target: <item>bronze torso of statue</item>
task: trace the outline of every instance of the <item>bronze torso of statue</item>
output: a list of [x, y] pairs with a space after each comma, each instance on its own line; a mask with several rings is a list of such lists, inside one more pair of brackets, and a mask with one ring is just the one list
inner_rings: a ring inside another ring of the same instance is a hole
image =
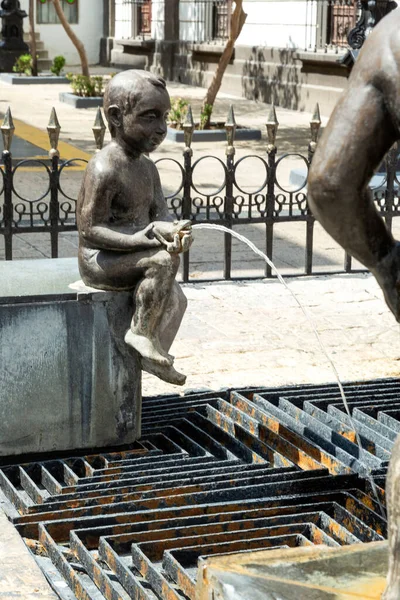
[[[400, 137], [400, 9], [398, 8], [383, 19], [368, 37], [353, 69], [347, 89], [338, 103], [318, 145], [309, 175], [309, 202], [314, 215], [337, 242], [372, 271], [381, 287], [388, 305], [396, 318], [400, 323], [400, 245], [386, 228], [374, 205], [368, 185], [373, 174], [386, 154]], [[389, 522], [389, 566], [386, 589], [382, 597], [385, 600], [400, 600], [400, 439], [399, 435], [394, 446], [390, 463], [387, 485], [387, 502]]]
[[104, 108], [113, 140], [90, 160], [83, 181], [78, 201], [77, 214], [79, 237], [79, 268], [84, 283], [89, 286], [107, 290], [132, 290], [135, 297], [135, 307], [130, 329], [126, 332], [125, 342], [141, 354], [143, 369], [171, 383], [182, 385], [186, 378], [173, 368], [173, 358], [167, 351], [174, 336], [168, 335], [168, 348], [162, 340], [166, 314], [176, 331], [183, 315], [182, 294], [175, 281], [180, 260], [179, 254], [189, 249], [192, 240], [189, 221], [173, 221], [164, 198], [157, 169], [147, 155], [162, 142], [166, 134], [166, 119], [171, 105], [164, 81], [144, 71], [130, 70], [119, 73], [109, 82], [104, 99]]

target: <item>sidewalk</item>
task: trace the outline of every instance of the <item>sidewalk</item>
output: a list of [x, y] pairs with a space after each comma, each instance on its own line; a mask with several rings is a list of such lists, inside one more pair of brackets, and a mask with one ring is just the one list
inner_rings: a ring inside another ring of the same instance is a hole
[[[92, 129], [97, 109], [76, 109], [58, 101], [59, 93], [70, 89], [69, 84], [44, 85], [11, 85], [0, 81], [0, 119], [10, 105], [16, 124], [15, 136], [34, 144], [33, 153], [46, 155], [47, 127], [52, 107], [56, 109], [61, 128], [60, 147], [62, 158], [70, 158], [75, 148], [76, 157], [86, 158], [96, 151]], [[236, 143], [236, 161], [246, 155], [256, 155], [239, 164], [236, 174], [238, 183], [248, 194], [261, 186], [265, 180], [265, 166], [257, 157], [266, 159], [267, 137], [265, 125], [271, 106], [261, 103], [220, 93], [217, 97], [213, 118], [225, 122], [230, 105], [234, 104], [237, 123], [261, 129], [262, 140]], [[213, 194], [223, 180], [223, 171], [219, 161], [225, 162], [226, 142], [197, 142], [193, 143], [193, 162], [203, 159], [195, 168], [193, 181], [204, 197]], [[310, 114], [277, 108], [277, 118], [280, 123], [277, 136], [278, 157], [291, 151], [306, 155], [310, 136]], [[304, 269], [305, 223], [291, 223], [276, 228], [274, 258], [278, 266], [291, 273]], [[215, 277], [215, 270], [222, 272], [222, 238], [199, 232], [197, 244], [192, 249], [193, 278], [200, 279]], [[165, 194], [170, 194], [179, 187], [181, 174], [177, 165], [165, 158], [182, 162], [183, 145], [166, 140], [152, 156], [155, 161], [162, 159], [158, 166]], [[46, 190], [48, 179], [44, 169], [36, 164], [32, 167], [19, 169], [14, 179], [15, 188], [24, 198], [39, 198]], [[25, 234], [14, 237], [15, 259], [50, 257], [50, 239], [48, 234]], [[315, 236], [316, 244], [315, 259], [324, 271], [340, 270], [343, 263], [343, 252], [317, 226]], [[234, 241], [233, 277], [263, 276], [263, 264]], [[206, 89], [168, 82], [169, 95], [184, 97], [191, 102], [195, 120], [199, 118], [200, 107]], [[77, 198], [83, 174], [82, 167], [85, 163], [77, 162], [77, 168], [64, 170], [60, 186], [72, 198]], [[291, 168], [304, 168], [304, 162], [297, 157], [286, 157], [280, 164], [277, 174], [280, 184], [287, 187]], [[77, 233], [60, 234], [59, 257], [69, 257], [77, 255]], [[263, 225], [237, 226], [238, 230], [262, 248], [266, 245]], [[17, 138], [11, 150], [17, 155], [21, 142]], [[0, 259], [5, 256], [0, 240]], [[93, 68], [93, 72], [108, 72], [101, 68]], [[111, 139], [107, 130], [105, 142]], [[29, 130], [31, 134], [28, 139], [25, 132]], [[210, 155], [214, 158], [203, 158]]]
[[[188, 309], [171, 352], [176, 358], [175, 367], [187, 374], [186, 389], [252, 386], [278, 386], [297, 383], [335, 382], [335, 373], [320, 347], [311, 325], [288, 291], [277, 281], [266, 280], [252, 283], [246, 282], [183, 286], [188, 302]], [[396, 376], [400, 374], [400, 338], [398, 325], [384, 302], [381, 290], [370, 274], [296, 278], [288, 280], [289, 285], [310, 316], [328, 353], [336, 367], [342, 381]], [[143, 373], [143, 395], [176, 393], [177, 388]]]
[[[76, 109], [57, 100], [60, 92], [70, 91], [70, 84], [38, 85], [22, 85], [14, 86], [0, 81], [0, 113], [4, 114], [9, 105], [14, 118], [19, 119], [42, 130], [46, 130], [52, 107], [56, 108], [61, 128], [60, 139], [71, 143], [87, 152], [93, 152], [95, 148], [92, 127], [97, 109]], [[212, 118], [217, 121], [226, 119], [231, 104], [233, 104], [237, 122], [250, 127], [259, 127], [263, 134], [262, 142], [236, 142], [237, 149], [245, 148], [248, 152], [249, 148], [256, 153], [266, 153], [266, 131], [265, 124], [269, 115], [270, 105], [260, 102], [252, 101], [222, 93], [218, 93]], [[277, 143], [279, 153], [291, 151], [307, 151], [310, 134], [309, 123], [312, 115], [277, 107], [276, 111], [279, 124]], [[199, 118], [200, 108], [206, 89], [167, 81], [167, 88], [171, 97], [179, 96], [190, 101], [195, 121]], [[169, 153], [181, 155], [184, 146], [166, 141], [154, 155]], [[225, 149], [225, 142], [195, 142], [196, 151]], [[93, 73], [110, 71], [99, 68], [93, 68]], [[107, 130], [105, 141], [110, 138]], [[328, 120], [322, 117], [323, 125]]]

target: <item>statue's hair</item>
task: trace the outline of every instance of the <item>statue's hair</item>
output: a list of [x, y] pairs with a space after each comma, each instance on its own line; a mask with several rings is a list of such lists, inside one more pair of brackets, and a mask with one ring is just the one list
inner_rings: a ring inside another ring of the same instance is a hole
[[[104, 110], [107, 120], [109, 119], [108, 111], [111, 105], [118, 106], [124, 115], [131, 111], [140, 99], [143, 85], [147, 83], [157, 88], [166, 90], [166, 83], [164, 79], [156, 76], [147, 71], [141, 70], [125, 70], [112, 77], [105, 90], [104, 97]], [[109, 123], [111, 135], [114, 135], [114, 127]]]

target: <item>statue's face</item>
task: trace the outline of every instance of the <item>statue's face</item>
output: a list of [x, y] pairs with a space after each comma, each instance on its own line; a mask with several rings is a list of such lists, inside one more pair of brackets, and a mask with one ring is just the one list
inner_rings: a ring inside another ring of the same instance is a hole
[[151, 152], [157, 148], [165, 138], [167, 131], [167, 119], [170, 109], [170, 99], [167, 91], [145, 82], [138, 101], [132, 111], [122, 115], [121, 131], [124, 141], [132, 147], [141, 152]]

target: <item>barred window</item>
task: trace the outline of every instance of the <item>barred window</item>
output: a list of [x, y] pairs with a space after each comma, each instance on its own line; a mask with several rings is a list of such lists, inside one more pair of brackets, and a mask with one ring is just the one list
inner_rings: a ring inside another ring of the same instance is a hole
[[[53, 3], [48, 0], [37, 0], [37, 24], [57, 24], [60, 22], [57, 16]], [[61, 5], [68, 22], [71, 24], [78, 24], [78, 0], [61, 0]]]

